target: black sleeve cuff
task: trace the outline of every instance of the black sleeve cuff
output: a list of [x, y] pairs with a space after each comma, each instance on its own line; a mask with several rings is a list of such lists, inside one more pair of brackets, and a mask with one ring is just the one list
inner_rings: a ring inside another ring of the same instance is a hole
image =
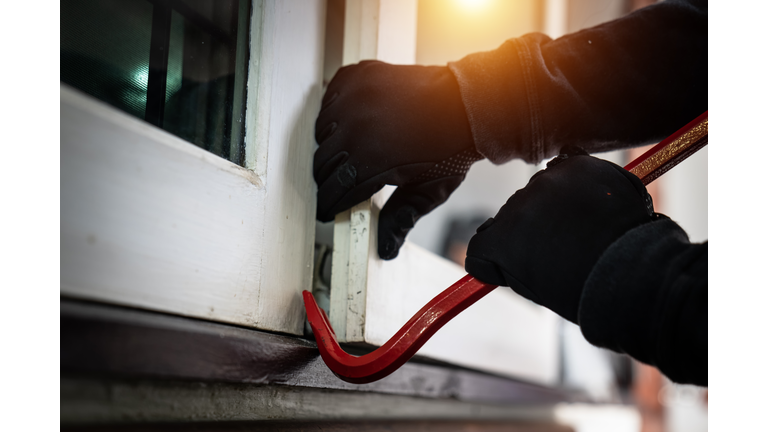
[[591, 272], [585, 284], [579, 310], [579, 324], [586, 339], [594, 345], [625, 353], [642, 362], [656, 366], [674, 382], [707, 385], [707, 250], [708, 244], [691, 244], [685, 232], [673, 221], [665, 217], [629, 231], [606, 250]]
[[577, 145], [592, 153], [659, 142], [707, 110], [707, 57], [708, 35], [706, 2], [695, 4], [685, 1], [668, 0], [639, 10], [616, 20], [553, 40], [539, 32], [508, 40], [495, 50], [471, 54], [447, 65], [457, 80], [477, 151], [497, 165], [516, 158], [532, 164], [556, 155], [564, 145]]
[[513, 159], [519, 158], [529, 163], [537, 163], [549, 155], [545, 153], [538, 95], [533, 74], [533, 60], [529, 45], [537, 46], [552, 40], [541, 33], [532, 33], [522, 37], [508, 40], [495, 50], [471, 54], [456, 62], [449, 63], [448, 67], [457, 79], [471, 128], [477, 151], [495, 164], [501, 164]]

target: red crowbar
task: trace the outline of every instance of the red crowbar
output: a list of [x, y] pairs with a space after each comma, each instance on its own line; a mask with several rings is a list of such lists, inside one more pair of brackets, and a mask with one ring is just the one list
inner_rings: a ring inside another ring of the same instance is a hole
[[[461, 312], [498, 287], [481, 282], [470, 275], [466, 275], [437, 296], [420, 310], [389, 340], [381, 347], [370, 353], [362, 356], [354, 356], [345, 352], [337, 342], [335, 334], [325, 313], [317, 304], [310, 291], [302, 291], [308, 320], [314, 333], [321, 356], [333, 373], [346, 382], [361, 384], [376, 381], [392, 373], [406, 362], [444, 325]], [[708, 137], [708, 111], [624, 167], [640, 178], [646, 185], [706, 145]]]

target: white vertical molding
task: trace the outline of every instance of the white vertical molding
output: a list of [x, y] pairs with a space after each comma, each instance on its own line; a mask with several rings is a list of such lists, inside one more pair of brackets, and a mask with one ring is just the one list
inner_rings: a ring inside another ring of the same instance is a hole
[[[336, 216], [334, 230], [334, 247], [330, 302], [330, 320], [338, 339], [345, 342], [364, 342], [369, 260], [377, 260], [376, 243], [377, 211], [386, 199], [387, 192], [382, 191], [369, 200], [359, 204], [351, 209]], [[345, 31], [343, 53], [343, 65], [351, 65], [367, 59], [376, 59], [393, 63], [413, 64], [415, 59], [417, 1], [413, 0], [347, 0], [345, 12]]]
[[545, 0], [544, 27], [544, 33], [554, 39], [556, 39], [568, 33], [568, 0]]
[[[330, 320], [339, 341], [346, 342], [363, 342], [363, 333], [365, 322], [366, 293], [369, 244], [371, 240], [371, 200], [368, 200], [336, 216], [334, 228], [334, 249], [332, 267], [330, 302]], [[379, 0], [347, 0], [345, 10], [343, 57], [343, 65], [355, 64], [362, 60], [377, 58], [379, 34]]]
[[379, 12], [380, 4], [379, 0], [347, 0], [345, 8], [344, 39], [342, 65], [348, 65], [357, 63], [362, 60], [369, 59], [377, 59], [377, 49], [379, 34]]
[[347, 304], [347, 294], [349, 282], [350, 222], [351, 211], [347, 210], [335, 216], [334, 227], [334, 245], [332, 257], [332, 268], [330, 293], [329, 320], [339, 342], [346, 342]]
[[272, 82], [272, 68], [274, 53], [269, 49], [263, 49], [264, 45], [268, 47], [274, 45], [274, 25], [266, 18], [274, 16], [274, 3], [261, 0], [254, 0], [252, 4], [249, 67], [247, 83], [245, 149], [245, 167], [252, 170], [261, 178], [266, 179], [268, 153], [270, 116], [270, 109]]
[[322, 86], [323, 43], [325, 19], [325, 1], [306, 2], [297, 0], [283, 1], [264, 1], [264, 15], [262, 23], [262, 53], [271, 53], [271, 57], [262, 57], [260, 69], [271, 74], [269, 81], [261, 81], [263, 74], [259, 75], [259, 88], [270, 87], [268, 130], [256, 130], [256, 140], [268, 139], [268, 162], [266, 167], [267, 189], [265, 208], [264, 252], [261, 263], [262, 271], [259, 287], [258, 303], [255, 307], [256, 326], [262, 328], [302, 333], [305, 314], [301, 291], [311, 290], [316, 208], [316, 186], [312, 177], [312, 167], [314, 147], [314, 122], [319, 111]]
[[381, 0], [379, 18], [379, 34], [377, 46], [377, 58], [382, 61], [395, 64], [414, 64], [416, 60], [417, 20], [418, 0]]

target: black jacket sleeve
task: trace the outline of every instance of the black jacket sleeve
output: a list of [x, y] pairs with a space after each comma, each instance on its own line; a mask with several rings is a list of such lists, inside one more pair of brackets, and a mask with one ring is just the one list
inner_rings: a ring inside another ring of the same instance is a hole
[[566, 144], [581, 146], [591, 153], [641, 145], [660, 141], [707, 110], [707, 1], [666, 0], [610, 22], [553, 40], [542, 34], [535, 33], [508, 40], [496, 50], [473, 54], [448, 65], [458, 81], [477, 151], [497, 165], [518, 157], [532, 164], [555, 155]]
[[605, 251], [592, 270], [585, 284], [579, 308], [578, 319], [583, 335], [592, 344], [627, 354], [640, 361], [655, 366], [674, 382], [708, 386], [708, 243], [692, 244], [683, 230], [673, 220], [663, 217], [656, 221], [639, 226], [625, 234]]

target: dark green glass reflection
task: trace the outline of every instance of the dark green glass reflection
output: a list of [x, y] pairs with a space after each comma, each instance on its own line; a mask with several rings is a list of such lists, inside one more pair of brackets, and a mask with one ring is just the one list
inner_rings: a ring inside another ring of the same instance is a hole
[[82, 1], [62, 0], [60, 20], [61, 28], [60, 72], [62, 81], [140, 118], [144, 117], [146, 101], [152, 14], [152, 4], [146, 1], [124, 0], [98, 0]]
[[141, 118], [209, 151], [242, 165], [244, 157], [244, 118], [245, 87], [248, 59], [248, 26], [250, 14], [249, 0], [183, 0], [172, 1], [152, 0], [61, 0], [61, 81], [112, 105], [136, 117]]

